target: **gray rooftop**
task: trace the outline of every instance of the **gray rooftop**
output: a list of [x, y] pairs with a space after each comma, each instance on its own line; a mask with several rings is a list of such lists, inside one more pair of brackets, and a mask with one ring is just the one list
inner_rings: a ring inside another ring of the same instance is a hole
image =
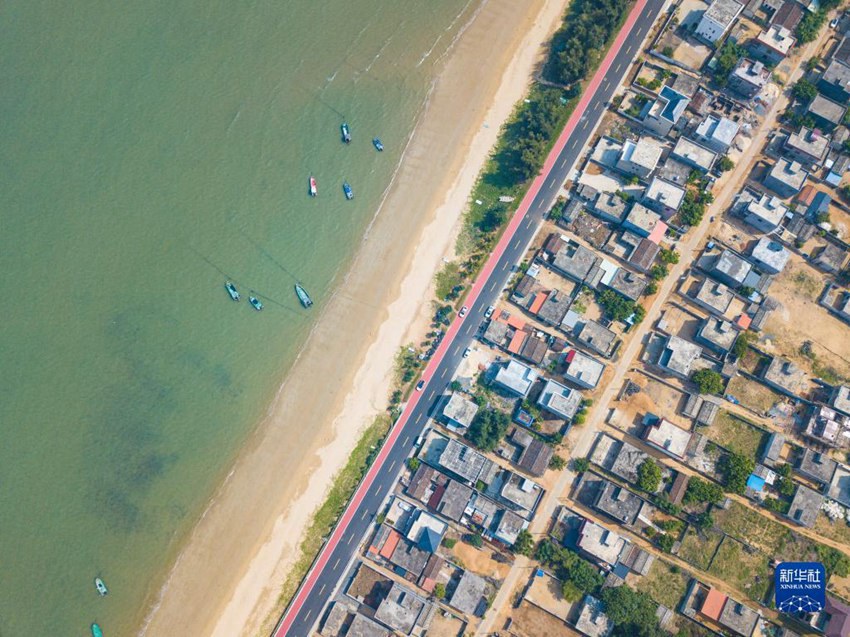
[[396, 582], [393, 582], [392, 586], [386, 597], [380, 603], [375, 614], [375, 619], [392, 628], [407, 634], [412, 632], [423, 612], [431, 604], [412, 591]]
[[555, 415], [567, 420], [572, 419], [578, 409], [583, 396], [577, 390], [569, 388], [556, 381], [548, 378], [536, 403], [544, 409]]
[[357, 613], [349, 627], [345, 637], [389, 637], [391, 633], [371, 619], [368, 618], [361, 614]]
[[465, 397], [458, 393], [452, 393], [450, 396], [443, 409], [443, 416], [459, 426], [464, 428], [469, 427], [478, 410], [478, 405]]
[[682, 135], [677, 142], [672, 152], [674, 156], [678, 157], [687, 163], [705, 172], [709, 171], [717, 158], [717, 154], [713, 151], [683, 136]]
[[790, 49], [796, 41], [790, 30], [781, 25], [773, 24], [766, 30], [761, 31], [756, 38], [757, 42], [778, 52], [783, 56], [787, 55]]
[[644, 271], [649, 271], [653, 265], [656, 257], [660, 251], [660, 246], [646, 238], [641, 238], [640, 243], [628, 257], [629, 263]]
[[697, 136], [713, 144], [725, 147], [731, 146], [732, 143], [739, 130], [739, 124], [725, 117], [718, 117], [712, 114], [706, 117], [699, 125], [696, 130]]
[[642, 135], [637, 142], [626, 140], [623, 145], [618, 161], [619, 166], [623, 161], [634, 165], [640, 168], [647, 174], [654, 170], [663, 152], [663, 147], [656, 139]]
[[798, 153], [802, 153], [813, 161], [818, 162], [823, 161], [829, 149], [830, 138], [814, 130], [802, 127], [800, 131], [789, 134], [785, 141], [785, 147], [790, 150]]
[[644, 195], [646, 200], [654, 201], [657, 204], [673, 210], [678, 210], [684, 198], [685, 192], [681, 187], [656, 177], [651, 182]]
[[679, 459], [684, 458], [693, 435], [690, 431], [687, 431], [677, 426], [662, 417], [644, 429], [643, 439], [668, 454]]
[[636, 447], [625, 441], [619, 441], [621, 443], [617, 449], [617, 455], [609, 469], [613, 474], [631, 482], [636, 482], [638, 477], [637, 471], [639, 466], [650, 456]]
[[593, 267], [601, 259], [595, 253], [582, 245], [574, 242], [571, 242], [555, 255], [552, 263], [555, 268], [567, 276], [579, 282], [583, 282]]
[[553, 449], [538, 438], [529, 436], [530, 440], [525, 444], [520, 456], [516, 461], [516, 465], [530, 475], [538, 476], [542, 476], [548, 467], [551, 458], [553, 454]]
[[437, 511], [451, 520], [458, 521], [462, 518], [464, 511], [473, 493], [473, 489], [454, 480], [449, 480], [444, 492], [436, 508]]
[[768, 174], [769, 178], [783, 184], [797, 191], [801, 189], [808, 176], [808, 174], [798, 162], [783, 158], [780, 158], [771, 168]]
[[827, 456], [810, 448], [806, 448], [801, 457], [797, 470], [802, 474], [814, 480], [823, 484], [828, 484], [831, 480], [837, 466], [836, 462]]
[[614, 625], [604, 612], [604, 607], [601, 601], [588, 595], [584, 599], [578, 619], [576, 621], [576, 628], [581, 632], [589, 637], [608, 637], [613, 630]]
[[833, 408], [845, 414], [850, 415], [850, 387], [843, 385], [838, 385], [833, 391], [830, 398], [830, 403]]
[[468, 615], [480, 615], [485, 605], [485, 595], [487, 588], [487, 582], [482, 578], [467, 570], [463, 574], [449, 601], [449, 605]]
[[831, 61], [827, 67], [822, 77], [821, 81], [830, 84], [839, 86], [846, 91], [850, 90], [850, 68], [844, 64], [837, 61]]
[[761, 192], [759, 197], [748, 197], [744, 206], [743, 214], [748, 221], [752, 218], [761, 225], [778, 226], [784, 217], [788, 213], [788, 209], [778, 197]]
[[658, 365], [663, 367], [676, 374], [686, 378], [690, 376], [691, 371], [691, 367], [694, 361], [700, 357], [702, 353], [702, 348], [698, 345], [674, 335], [670, 335], [658, 360]]
[[615, 274], [608, 286], [621, 294], [627, 298], [634, 301], [640, 298], [649, 283], [643, 278], [622, 267], [617, 269]]
[[422, 549], [402, 537], [398, 543], [389, 561], [415, 577], [419, 576], [424, 568], [428, 560], [431, 553]]
[[742, 9], [743, 5], [733, 0], [714, 0], [705, 12], [705, 17], [709, 18], [718, 24], [728, 28]]
[[723, 284], [706, 278], [700, 285], [694, 298], [698, 301], [723, 315], [728, 309], [734, 296], [731, 290]]
[[780, 455], [785, 443], [785, 436], [774, 431], [769, 438], [762, 457], [762, 461], [771, 466], [777, 462], [780, 458]]
[[796, 397], [805, 387], [806, 374], [790, 361], [777, 356], [772, 359], [763, 374], [764, 380], [771, 384]]
[[605, 480], [603, 488], [599, 490], [594, 506], [600, 511], [604, 512], [619, 523], [629, 526], [634, 524], [644, 505], [644, 501], [638, 496], [625, 488]]
[[511, 358], [505, 365], [499, 366], [494, 382], [504, 388], [520, 396], [527, 395], [531, 387], [540, 374], [535, 370]]
[[497, 345], [502, 345], [505, 341], [510, 328], [506, 322], [492, 318], [489, 322], [485, 331], [482, 337], [484, 340]]
[[613, 192], [600, 192], [594, 202], [594, 210], [603, 215], [621, 220], [626, 213], [627, 208], [627, 204], [624, 199]]
[[651, 210], [640, 203], [636, 203], [629, 212], [624, 221], [644, 236], [650, 235], [661, 218], [659, 214]]
[[568, 365], [564, 375], [566, 379], [589, 389], [596, 387], [605, 369], [605, 365], [601, 362], [576, 350], [571, 350], [568, 356]]
[[707, 317], [702, 323], [697, 334], [697, 338], [708, 343], [714, 349], [723, 352], [727, 352], [732, 346], [737, 338], [738, 332], [728, 321], [715, 317]]
[[798, 485], [793, 499], [788, 512], [787, 517], [805, 527], [810, 528], [814, 526], [816, 520], [824, 499], [821, 494], [803, 485]]
[[526, 526], [526, 521], [521, 517], [512, 511], [504, 509], [494, 532], [495, 537], [510, 546], [515, 543], [519, 534]]
[[729, 281], [734, 281], [737, 285], [742, 285], [753, 267], [746, 259], [726, 248], [717, 258], [712, 269], [714, 273], [723, 277]]
[[767, 237], [762, 237], [753, 247], [751, 255], [758, 262], [765, 265], [774, 273], [778, 273], [782, 271], [790, 257], [790, 253], [782, 244]]
[[818, 93], [815, 98], [810, 104], [808, 108], [808, 112], [822, 119], [835, 125], [839, 125], [842, 121], [846, 108], [840, 104], [829, 99]]
[[612, 349], [616, 342], [617, 338], [614, 332], [597, 322], [592, 320], [586, 320], [579, 324], [573, 334], [576, 341], [581, 344], [605, 356], [610, 356]]
[[504, 481], [499, 495], [506, 501], [516, 506], [522, 511], [529, 512], [533, 511], [542, 492], [542, 490], [538, 484], [532, 480], [525, 478], [514, 472], [503, 472], [509, 474], [508, 478]]
[[761, 62], [752, 60], [748, 58], [742, 58], [731, 73], [732, 77], [738, 80], [759, 88], [764, 87], [767, 83], [770, 77], [770, 69]]
[[720, 624], [732, 630], [745, 637], [749, 637], [753, 634], [760, 619], [760, 615], [752, 609], [728, 597], [718, 620]]
[[538, 318], [552, 325], [556, 326], [560, 324], [569, 308], [571, 303], [571, 299], [569, 295], [561, 293], [559, 290], [552, 290], [537, 313]]
[[583, 524], [577, 544], [582, 550], [599, 560], [612, 566], [616, 564], [621, 553], [627, 544], [626, 540], [619, 535], [587, 519]]
[[441, 466], [472, 483], [476, 481], [490, 462], [486, 457], [467, 446], [451, 438], [439, 458], [439, 462]]

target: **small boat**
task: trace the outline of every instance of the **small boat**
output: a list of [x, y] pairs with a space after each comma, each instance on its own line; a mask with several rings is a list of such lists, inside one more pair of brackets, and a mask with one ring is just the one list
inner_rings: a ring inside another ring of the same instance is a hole
[[260, 301], [259, 299], [254, 296], [250, 296], [249, 298], [249, 302], [253, 307], [255, 310], [260, 311], [263, 309], [263, 305]]
[[299, 300], [303, 307], [308, 308], [312, 306], [313, 302], [312, 300], [304, 288], [299, 283], [295, 283], [295, 291], [297, 295]]
[[225, 285], [225, 287], [230, 296], [232, 300], [236, 301], [240, 301], [240, 296], [234, 284], [228, 281]]
[[309, 194], [312, 198], [317, 196], [317, 183], [315, 177], [311, 175], [309, 179]]
[[99, 625], [96, 623], [92, 623], [91, 625], [91, 629], [92, 637], [103, 637], [103, 632]]
[[354, 198], [354, 194], [352, 189], [349, 183], [344, 181], [343, 185], [343, 189], [345, 196], [347, 200], [350, 200]]
[[108, 594], [108, 590], [104, 582], [100, 577], [96, 577], [94, 581], [95, 585], [97, 591], [100, 596], [105, 596]]
[[372, 141], [373, 144], [377, 151], [383, 151], [384, 147], [380, 139], [376, 137]]
[[342, 141], [347, 144], [351, 143], [351, 137], [350, 130], [348, 124], [344, 122], [341, 126]]

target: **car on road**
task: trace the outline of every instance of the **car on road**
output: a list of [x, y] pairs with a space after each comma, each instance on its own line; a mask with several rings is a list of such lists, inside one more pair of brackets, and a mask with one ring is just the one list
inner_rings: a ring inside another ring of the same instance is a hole
[[424, 387], [426, 383], [426, 379], [421, 379], [417, 384], [415, 388], [416, 391], [421, 391]]
[[468, 312], [468, 308], [467, 306], [463, 306], [460, 311], [458, 315], [461, 319], [465, 317]]
[[835, 29], [837, 26], [839, 21], [838, 18], [836, 18], [831, 21], [830, 20], [829, 26], [831, 29]]
[[492, 305], [487, 308], [487, 309], [484, 315], [485, 318], [489, 319], [492, 315], [494, 312], [495, 308], [496, 307]]
[[468, 348], [466, 348], [463, 354], [463, 358], [467, 358], [470, 355], [471, 349], [469, 346]]

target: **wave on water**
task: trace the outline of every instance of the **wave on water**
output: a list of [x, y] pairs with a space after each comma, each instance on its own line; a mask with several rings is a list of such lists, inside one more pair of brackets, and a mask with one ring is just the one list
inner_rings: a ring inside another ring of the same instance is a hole
[[[455, 17], [449, 25], [436, 39], [428, 50], [423, 55], [415, 67], [418, 68], [429, 58], [441, 40], [444, 34], [450, 32], [468, 9], [468, 7], [476, 0], [469, 0]], [[464, 25], [458, 32], [442, 55], [438, 57], [435, 63], [442, 59], [453, 47], [460, 35], [464, 32], [486, 4], [488, 0], [482, 0], [477, 8]]]

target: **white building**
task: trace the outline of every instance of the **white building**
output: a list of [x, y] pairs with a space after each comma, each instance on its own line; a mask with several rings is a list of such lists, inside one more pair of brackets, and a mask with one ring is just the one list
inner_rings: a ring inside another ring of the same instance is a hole
[[714, 0], [710, 7], [706, 10], [697, 26], [694, 34], [713, 44], [719, 40], [726, 32], [736, 19], [743, 9], [743, 5], [733, 0]]

